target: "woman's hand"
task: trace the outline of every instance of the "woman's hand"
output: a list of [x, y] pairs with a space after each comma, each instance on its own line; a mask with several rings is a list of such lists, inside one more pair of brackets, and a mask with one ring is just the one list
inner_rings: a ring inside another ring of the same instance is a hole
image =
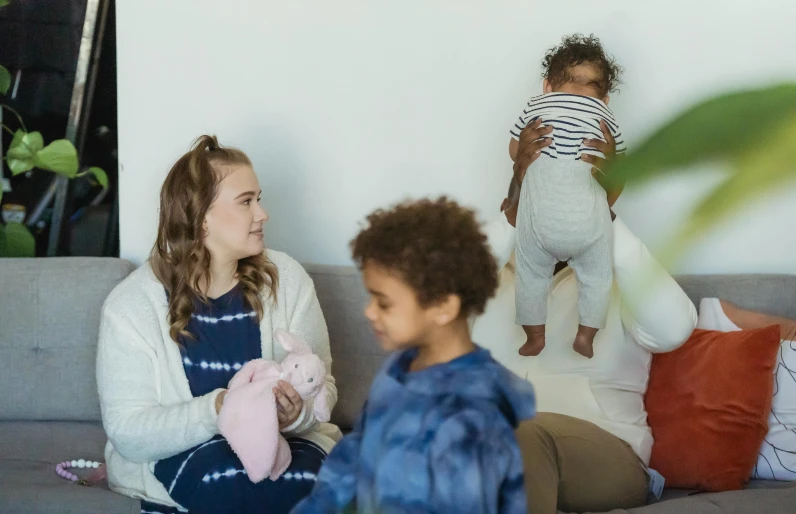
[[[596, 180], [605, 188], [603, 180], [604, 174], [602, 170], [606, 168], [606, 164], [616, 157], [616, 142], [605, 121], [601, 120], [600, 125], [605, 141], [597, 139], [583, 139], [584, 145], [595, 149], [603, 153], [606, 158], [602, 158], [591, 155], [585, 154], [581, 156], [581, 160], [592, 164], [592, 173]], [[609, 207], [612, 207], [622, 192], [625, 185], [621, 185], [620, 187], [610, 190], [606, 188]]]
[[289, 426], [296, 421], [303, 407], [303, 400], [291, 384], [285, 381], [280, 380], [277, 387], [273, 389], [274, 394], [277, 402], [277, 413], [280, 431]]
[[221, 409], [223, 405], [223, 402], [228, 391], [229, 390], [225, 389], [219, 393], [216, 397], [215, 402], [215, 409], [217, 414], [219, 414]]
[[514, 165], [514, 178], [519, 186], [521, 185], [528, 167], [532, 163], [538, 158], [542, 149], [552, 144], [552, 138], [543, 138], [552, 132], [553, 128], [552, 126], [543, 127], [541, 119], [537, 119], [532, 123], [528, 125], [521, 131], [518, 146], [517, 153]]

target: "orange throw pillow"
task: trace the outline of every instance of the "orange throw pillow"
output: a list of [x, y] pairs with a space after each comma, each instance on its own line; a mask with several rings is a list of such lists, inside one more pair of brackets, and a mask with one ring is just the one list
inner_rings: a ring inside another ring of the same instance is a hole
[[773, 370], [780, 343], [780, 327], [776, 325], [759, 329], [724, 333], [697, 329], [682, 347], [672, 352], [653, 356], [649, 384], [645, 398], [648, 420], [654, 439], [650, 467], [665, 476], [666, 487], [712, 491], [738, 490], [742, 488], [756, 462], [758, 451], [768, 430], [767, 421], [771, 408], [773, 389]]

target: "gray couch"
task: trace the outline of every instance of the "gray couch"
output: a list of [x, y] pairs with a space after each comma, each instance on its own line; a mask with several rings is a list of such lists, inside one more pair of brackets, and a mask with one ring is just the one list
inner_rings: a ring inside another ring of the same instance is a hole
[[[102, 460], [105, 437], [101, 426], [94, 371], [94, 359], [101, 304], [111, 289], [133, 269], [130, 263], [119, 259], [67, 258], [59, 259], [0, 259], [0, 514], [67, 513], [139, 514], [139, 503], [100, 487], [86, 488], [69, 483], [54, 473], [55, 462], [79, 458]], [[350, 426], [364, 401], [370, 382], [384, 357], [361, 313], [365, 298], [357, 271], [350, 268], [309, 266], [331, 333], [334, 368], [340, 399], [332, 420], [342, 427]], [[796, 483], [753, 482], [746, 491], [694, 495], [686, 491], [666, 491], [665, 501], [629, 511], [635, 514], [796, 513]], [[745, 276], [700, 276], [680, 277], [681, 284], [696, 303], [702, 296], [720, 296], [747, 307], [796, 318], [796, 276], [749, 275]]]

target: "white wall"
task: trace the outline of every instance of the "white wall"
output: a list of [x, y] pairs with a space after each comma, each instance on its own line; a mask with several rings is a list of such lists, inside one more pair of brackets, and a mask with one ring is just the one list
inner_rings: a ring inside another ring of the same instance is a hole
[[[209, 132], [249, 153], [257, 170], [272, 219], [267, 228], [267, 244], [305, 262], [349, 264], [348, 243], [366, 212], [405, 197], [447, 193], [478, 210], [484, 218], [496, 213], [511, 173], [507, 154], [508, 130], [529, 95], [539, 92], [540, 56], [566, 32], [594, 32], [627, 69], [622, 92], [611, 101], [631, 147], [663, 120], [694, 101], [716, 92], [796, 78], [796, 37], [791, 25], [796, 16], [796, 5], [774, 0], [741, 3], [726, 0], [645, 2], [631, 0], [546, 2], [519, 0], [404, 0], [399, 2], [295, 0], [289, 1], [138, 0], [118, 2], [119, 123], [122, 257], [143, 262], [156, 234], [158, 191], [169, 167], [199, 133]], [[791, 227], [796, 219], [796, 187], [757, 203], [717, 230], [686, 258], [680, 272], [796, 272], [796, 238]], [[625, 194], [616, 208], [627, 224], [655, 250], [717, 179], [717, 171], [674, 177]]]

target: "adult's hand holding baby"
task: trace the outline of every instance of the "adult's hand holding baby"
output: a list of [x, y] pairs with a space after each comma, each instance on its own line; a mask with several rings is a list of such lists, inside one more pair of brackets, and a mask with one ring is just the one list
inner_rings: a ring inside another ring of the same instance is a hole
[[542, 126], [542, 120], [538, 119], [529, 124], [521, 131], [516, 154], [514, 158], [514, 179], [518, 185], [521, 185], [528, 167], [541, 155], [541, 150], [546, 147], [552, 145], [552, 138], [545, 137], [553, 132], [553, 126]]
[[519, 140], [516, 144], [516, 151], [510, 145], [510, 153], [514, 161], [514, 175], [513, 180], [514, 184], [510, 189], [510, 196], [504, 200], [501, 208], [510, 224], [515, 227], [519, 202], [521, 185], [528, 167], [538, 158], [542, 149], [552, 144], [552, 138], [544, 137], [552, 132], [553, 128], [549, 126], [542, 126], [542, 120], [538, 119], [528, 125], [521, 131]]
[[[601, 158], [593, 155], [585, 154], [581, 156], [582, 160], [592, 165], [592, 173], [596, 180], [605, 188], [603, 180], [604, 175], [603, 171], [608, 163], [616, 157], [616, 141], [604, 120], [600, 120], [600, 125], [605, 141], [598, 139], [584, 139], [583, 144], [604, 154], [606, 158]], [[622, 192], [625, 185], [619, 187], [611, 190], [606, 189], [609, 207], [612, 207]]]

